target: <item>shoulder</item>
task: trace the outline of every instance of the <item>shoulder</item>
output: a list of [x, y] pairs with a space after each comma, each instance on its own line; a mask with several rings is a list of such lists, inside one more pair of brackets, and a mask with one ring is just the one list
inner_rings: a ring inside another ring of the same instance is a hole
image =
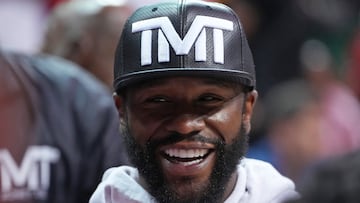
[[36, 91], [40, 93], [56, 94], [57, 98], [64, 95], [68, 96], [72, 93], [80, 93], [83, 95], [95, 95], [93, 94], [107, 95], [111, 96], [110, 91], [97, 79], [92, 75], [74, 63], [62, 58], [45, 54], [28, 55], [10, 52], [2, 52], [0, 49], [0, 68], [1, 72], [9, 73], [22, 85], [28, 90], [33, 92]]
[[110, 182], [108, 181], [114, 182], [112, 181], [116, 182], [116, 178], [117, 180], [122, 179], [129, 179], [133, 180], [138, 181], [139, 177], [139, 174], [137, 169], [133, 167], [122, 165], [124, 166], [114, 167], [110, 168], [106, 170], [103, 176], [102, 181], [103, 182]]
[[240, 162], [239, 167], [245, 168], [248, 172], [257, 174], [257, 176], [265, 176], [269, 174], [274, 174], [282, 176], [281, 175], [270, 163], [261, 160], [249, 158], [245, 158]]
[[246, 189], [252, 197], [261, 196], [262, 201], [259, 200], [259, 202], [280, 202], [287, 199], [296, 198], [298, 194], [295, 189], [294, 183], [288, 178], [282, 175], [270, 164], [266, 162], [260, 160], [244, 158], [238, 166], [239, 176], [243, 175], [240, 173], [246, 174]]
[[92, 203], [108, 203], [123, 202], [136, 203], [143, 202], [154, 203], [155, 201], [153, 197], [146, 191], [146, 188], [143, 182], [140, 178], [137, 169], [129, 166], [121, 166], [108, 169], [104, 174], [103, 178], [101, 182], [93, 194], [89, 202]]
[[103, 84], [91, 74], [84, 70], [76, 64], [65, 59], [59, 57], [43, 54], [32, 57], [31, 60], [34, 71], [36, 71], [39, 79], [47, 83], [48, 86], [55, 85], [58, 87], [67, 88], [74, 91], [74, 86], [78, 88], [80, 87], [83, 91], [95, 93], [99, 93], [103, 94], [109, 92]]
[[[32, 69], [31, 71], [34, 76], [34, 85], [37, 93], [43, 104], [54, 104], [43, 108], [49, 108], [53, 111], [57, 111], [64, 112], [64, 108], [68, 110], [67, 112], [72, 114], [72, 119], [77, 120], [77, 124], [84, 125], [80, 128], [92, 131], [96, 128], [100, 130], [103, 126], [103, 122], [112, 122], [117, 123], [118, 119], [110, 90], [92, 75], [77, 65], [65, 59], [59, 57], [42, 54], [31, 58]], [[100, 117], [104, 119], [97, 122], [94, 121]], [[88, 123], [92, 123], [95, 125], [90, 127]], [[85, 134], [89, 134], [90, 132], [82, 132]]]

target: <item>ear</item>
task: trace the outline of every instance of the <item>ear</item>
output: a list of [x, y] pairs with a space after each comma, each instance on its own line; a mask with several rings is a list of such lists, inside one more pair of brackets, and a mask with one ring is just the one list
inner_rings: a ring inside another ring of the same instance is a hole
[[120, 96], [116, 93], [114, 91], [113, 96], [114, 102], [118, 112], [120, 119], [124, 118], [125, 114], [125, 103], [124, 98]]
[[243, 116], [242, 114], [243, 125], [244, 125], [246, 129], [246, 133], [249, 133], [251, 128], [251, 120], [255, 104], [257, 100], [258, 96], [258, 94], [256, 90], [254, 90], [246, 94], [245, 100], [244, 103]]

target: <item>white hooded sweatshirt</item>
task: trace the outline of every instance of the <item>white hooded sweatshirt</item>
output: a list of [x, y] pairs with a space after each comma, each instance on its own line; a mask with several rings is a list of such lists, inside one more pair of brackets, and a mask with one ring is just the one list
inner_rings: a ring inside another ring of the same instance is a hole
[[[295, 185], [291, 180], [283, 176], [274, 168], [268, 163], [259, 160], [244, 158], [237, 167], [238, 177], [236, 185], [233, 191], [224, 203], [279, 203], [289, 199], [298, 198], [298, 194], [295, 190]], [[144, 182], [139, 176], [137, 169], [127, 166], [122, 166], [109, 169], [104, 174], [103, 179], [90, 199], [89, 203], [156, 203], [155, 198], [150, 195], [146, 190]]]

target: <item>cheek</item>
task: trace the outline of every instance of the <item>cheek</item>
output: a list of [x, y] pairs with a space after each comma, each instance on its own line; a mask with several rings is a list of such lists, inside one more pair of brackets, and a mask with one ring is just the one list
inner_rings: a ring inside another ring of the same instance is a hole
[[215, 129], [220, 135], [226, 143], [231, 143], [234, 138], [239, 134], [242, 121], [242, 112], [241, 105], [236, 102], [232, 102], [217, 112], [213, 114], [206, 119], [209, 126]]
[[134, 110], [129, 113], [127, 119], [128, 117], [128, 124], [131, 134], [140, 145], [145, 146], [146, 142], [150, 140], [156, 133], [160, 126], [162, 121], [159, 119], [154, 119], [154, 117], [150, 116], [143, 112], [140, 112], [140, 110]]

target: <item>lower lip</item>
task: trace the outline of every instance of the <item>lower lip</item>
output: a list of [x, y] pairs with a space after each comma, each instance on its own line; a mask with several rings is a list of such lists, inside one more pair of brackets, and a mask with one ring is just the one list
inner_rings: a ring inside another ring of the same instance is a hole
[[211, 162], [214, 158], [214, 152], [212, 152], [202, 160], [200, 162], [187, 165], [186, 163], [175, 163], [168, 160], [162, 157], [161, 158], [161, 162], [163, 169], [165, 173], [170, 175], [171, 176], [193, 176], [201, 174], [208, 168], [211, 167]]

